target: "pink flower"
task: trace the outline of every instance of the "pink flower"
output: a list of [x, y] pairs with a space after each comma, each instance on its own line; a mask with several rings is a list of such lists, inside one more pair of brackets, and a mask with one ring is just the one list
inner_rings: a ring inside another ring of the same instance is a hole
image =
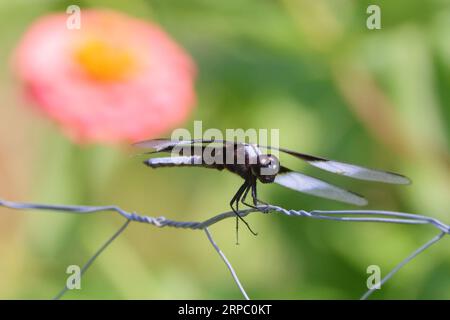
[[66, 27], [67, 14], [47, 15], [37, 20], [28, 30], [21, 41], [14, 56], [15, 70], [24, 84], [26, 92], [38, 108], [58, 123], [67, 134], [77, 142], [113, 142], [122, 141], [131, 142], [162, 135], [171, 129], [183, 123], [189, 115], [195, 103], [194, 81], [195, 75], [195, 66], [188, 54], [162, 30], [155, 24], [133, 18], [117, 12], [97, 10], [81, 10], [81, 28], [71, 30]]

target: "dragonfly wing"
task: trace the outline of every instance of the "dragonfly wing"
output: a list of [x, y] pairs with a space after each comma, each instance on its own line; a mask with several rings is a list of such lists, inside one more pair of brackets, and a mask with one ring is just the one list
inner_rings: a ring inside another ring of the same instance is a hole
[[395, 184], [410, 184], [411, 182], [408, 178], [402, 175], [390, 172], [379, 170], [367, 168], [356, 165], [329, 160], [319, 160], [317, 161], [308, 161], [310, 164], [323, 170], [349, 177], [362, 180], [373, 181]]
[[268, 149], [273, 148], [303, 160], [307, 162], [311, 165], [326, 171], [360, 180], [372, 181], [396, 184], [410, 184], [411, 182], [408, 178], [402, 175], [395, 173], [374, 169], [364, 167], [352, 164], [340, 162], [293, 151], [288, 149], [267, 147]]
[[154, 139], [150, 140], [147, 140], [139, 142], [133, 144], [133, 146], [141, 148], [151, 149], [154, 152], [158, 152], [169, 151], [173, 149], [173, 148], [178, 145], [189, 144], [195, 143], [191, 140], [179, 140], [181, 141], [166, 139]]
[[363, 197], [354, 193], [330, 184], [324, 181], [296, 172], [290, 170], [286, 168], [282, 168], [282, 171], [275, 177], [275, 183], [300, 192], [320, 197], [343, 202], [360, 206], [363, 206], [367, 204], [367, 200]]
[[147, 140], [139, 142], [133, 144], [133, 146], [140, 148], [152, 149], [154, 154], [154, 152], [169, 152], [177, 146], [202, 145], [208, 144], [209, 147], [213, 147], [218, 148], [222, 146], [228, 146], [240, 143], [231, 142], [223, 140], [210, 140], [202, 139], [182, 140], [160, 139], [150, 139], [152, 140]]

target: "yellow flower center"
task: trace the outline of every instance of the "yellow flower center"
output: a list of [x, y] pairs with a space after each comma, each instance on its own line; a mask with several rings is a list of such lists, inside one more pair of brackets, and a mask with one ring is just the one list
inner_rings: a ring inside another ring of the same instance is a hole
[[84, 69], [89, 76], [96, 80], [103, 81], [111, 81], [122, 80], [131, 74], [135, 70], [136, 64], [135, 58], [129, 50], [112, 45], [104, 41], [98, 40], [88, 40], [76, 50], [75, 57], [77, 61]]

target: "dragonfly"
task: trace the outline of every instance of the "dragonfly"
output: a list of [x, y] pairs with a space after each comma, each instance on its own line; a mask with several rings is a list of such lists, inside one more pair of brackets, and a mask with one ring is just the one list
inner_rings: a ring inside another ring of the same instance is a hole
[[[139, 142], [133, 145], [137, 147], [151, 150], [145, 154], [172, 153], [167, 157], [152, 157], [145, 160], [144, 164], [152, 168], [171, 167], [200, 167], [221, 170], [226, 170], [241, 177], [244, 181], [232, 198], [229, 204], [232, 210], [240, 220], [244, 222], [251, 232], [256, 235], [239, 213], [239, 203], [251, 208], [260, 209], [259, 205], [268, 205], [267, 203], [258, 199], [257, 190], [257, 182], [265, 184], [275, 183], [302, 193], [359, 206], [363, 206], [368, 203], [366, 199], [360, 195], [311, 176], [293, 170], [281, 165], [279, 158], [271, 153], [273, 149], [306, 162], [310, 165], [329, 172], [355, 179], [394, 184], [408, 184], [412, 182], [406, 177], [396, 173], [363, 167], [358, 165], [332, 160], [287, 149], [270, 146], [222, 140], [194, 139], [188, 140], [153, 139]], [[252, 203], [247, 203], [247, 196], [251, 191]]]

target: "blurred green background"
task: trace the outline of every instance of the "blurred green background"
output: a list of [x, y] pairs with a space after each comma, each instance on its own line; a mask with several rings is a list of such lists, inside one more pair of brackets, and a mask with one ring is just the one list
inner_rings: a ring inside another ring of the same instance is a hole
[[[156, 21], [191, 53], [200, 69], [197, 83], [198, 107], [185, 127], [192, 128], [192, 120], [202, 120], [204, 128], [279, 128], [281, 146], [330, 158], [403, 173], [414, 181], [411, 186], [394, 186], [350, 180], [307, 167], [293, 159], [281, 158], [289, 166], [367, 195], [369, 208], [402, 211], [428, 215], [450, 222], [450, 159], [449, 155], [450, 91], [450, 2], [446, 0], [348, 1], [244, 0], [210, 1], [206, 0], [60, 1], [53, 0], [12, 1], [0, 0], [0, 197], [10, 200], [93, 205], [113, 204], [148, 215], [198, 221], [228, 210], [228, 203], [241, 181], [231, 174], [199, 169], [148, 170], [127, 147], [90, 146], [80, 147], [69, 142], [54, 125], [31, 110], [21, 98], [17, 82], [10, 70], [11, 52], [32, 20], [53, 11], [64, 12], [68, 5], [111, 8], [142, 18]], [[242, 227], [240, 246], [235, 245], [234, 219], [210, 228], [215, 240], [231, 261], [250, 297], [282, 299], [357, 299], [366, 289], [367, 265], [380, 265], [383, 275], [437, 232], [430, 227], [314, 221], [271, 214], [266, 216], [255, 214], [247, 219], [260, 235], [253, 237]], [[69, 292], [64, 298], [163, 299], [241, 299], [240, 294], [228, 271], [202, 232], [155, 228], [133, 222], [126, 231], [95, 263], [82, 280], [82, 289]], [[83, 264], [124, 221], [120, 216], [105, 214], [80, 216], [47, 212], [20, 212], [0, 208], [0, 298], [50, 299], [65, 285], [67, 264]], [[372, 297], [379, 299], [450, 299], [450, 244], [445, 238], [408, 265]], [[341, 209], [353, 207], [303, 195], [275, 185], [260, 187], [262, 199], [288, 208], [303, 209]], [[380, 5], [382, 12], [382, 30], [368, 30], [366, 9], [371, 3]]]

